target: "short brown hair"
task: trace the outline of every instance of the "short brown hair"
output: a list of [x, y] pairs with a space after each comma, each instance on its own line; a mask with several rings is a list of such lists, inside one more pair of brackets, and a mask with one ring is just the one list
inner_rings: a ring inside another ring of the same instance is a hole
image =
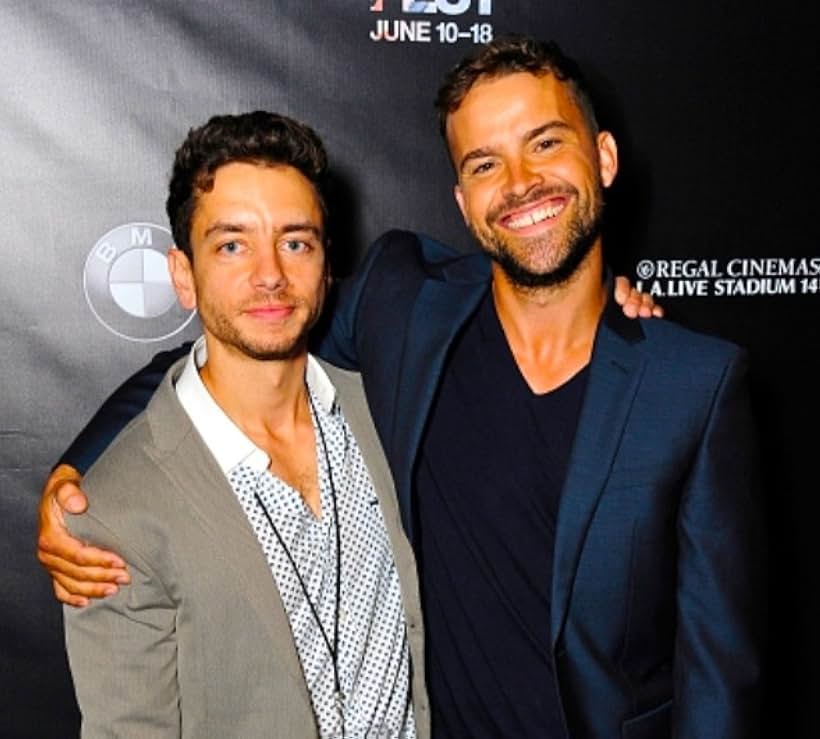
[[567, 84], [593, 136], [598, 133], [598, 123], [588, 86], [578, 64], [566, 55], [554, 41], [540, 41], [524, 35], [510, 34], [493, 40], [459, 62], [446, 74], [436, 96], [435, 101], [441, 135], [446, 139], [446, 125], [448, 116], [457, 110], [475, 83], [481, 79], [499, 77], [522, 72], [530, 73], [537, 76], [552, 74], [558, 79]]
[[295, 168], [314, 185], [323, 215], [327, 221], [325, 195], [328, 161], [325, 149], [319, 136], [308, 126], [284, 115], [259, 110], [242, 114], [214, 116], [200, 127], [190, 129], [185, 140], [176, 152], [166, 205], [166, 209], [176, 246], [191, 259], [190, 230], [198, 192], [208, 192], [212, 187], [216, 169], [235, 161], [268, 166], [289, 166]]

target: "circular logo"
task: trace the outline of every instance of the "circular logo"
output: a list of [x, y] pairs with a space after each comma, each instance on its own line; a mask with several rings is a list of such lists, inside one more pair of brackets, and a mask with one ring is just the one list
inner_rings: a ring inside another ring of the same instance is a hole
[[637, 265], [636, 272], [639, 278], [643, 279], [647, 279], [651, 278], [654, 274], [655, 269], [652, 261], [648, 260], [641, 260]]
[[95, 243], [86, 260], [83, 278], [84, 293], [91, 311], [104, 327], [121, 338], [139, 342], [153, 342], [165, 339], [181, 331], [193, 318], [195, 311], [184, 310], [179, 304], [167, 269], [166, 255], [173, 242], [170, 230], [151, 223], [136, 222], [122, 225], [110, 230]]

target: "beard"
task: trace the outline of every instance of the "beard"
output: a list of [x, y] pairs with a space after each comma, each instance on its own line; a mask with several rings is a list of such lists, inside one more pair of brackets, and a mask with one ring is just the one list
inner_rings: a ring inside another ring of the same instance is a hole
[[[503, 203], [488, 213], [485, 227], [481, 229], [471, 224], [471, 230], [483, 249], [498, 265], [514, 286], [530, 289], [556, 286], [566, 283], [574, 275], [589, 253], [600, 235], [603, 216], [603, 186], [599, 178], [590, 198], [581, 199], [578, 190], [570, 186], [556, 187], [541, 187], [522, 197], [507, 197]], [[577, 208], [564, 229], [543, 235], [518, 240], [518, 246], [514, 245], [515, 237], [502, 236], [496, 227], [498, 220], [510, 210], [556, 195], [574, 196]], [[524, 258], [529, 255], [542, 255], [546, 264], [540, 269], [533, 268]]]
[[[258, 338], [246, 335], [225, 313], [206, 301], [199, 306], [200, 321], [212, 336], [222, 344], [232, 348], [248, 358], [259, 361], [278, 361], [292, 359], [307, 351], [309, 332], [316, 323], [321, 313], [324, 299], [324, 292], [312, 305], [305, 301], [292, 301], [291, 303], [296, 309], [290, 318], [296, 318], [296, 312], [303, 307], [307, 308], [307, 315], [289, 336], [273, 338]], [[261, 305], [264, 301], [256, 299], [240, 309]]]

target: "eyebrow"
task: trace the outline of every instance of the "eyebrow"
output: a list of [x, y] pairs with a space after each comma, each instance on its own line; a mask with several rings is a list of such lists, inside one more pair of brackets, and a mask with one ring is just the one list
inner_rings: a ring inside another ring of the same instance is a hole
[[[525, 143], [528, 143], [550, 130], [570, 130], [571, 126], [565, 122], [560, 120], [554, 120], [537, 127], [525, 133], [523, 138]], [[467, 152], [462, 158], [459, 165], [459, 171], [463, 171], [467, 164], [471, 161], [495, 155], [495, 149], [491, 147], [480, 147]]]
[[308, 221], [307, 222], [287, 224], [280, 228], [280, 234], [287, 234], [297, 232], [308, 232], [315, 236], [317, 239], [321, 240], [323, 236], [322, 230], [312, 222]]
[[[203, 238], [207, 238], [216, 233], [230, 234], [233, 233], [247, 233], [256, 229], [245, 224], [237, 222], [221, 221], [216, 221], [204, 231]], [[277, 230], [282, 234], [287, 234], [306, 231], [314, 235], [320, 241], [323, 237], [321, 229], [310, 221], [286, 224]]]
[[222, 221], [216, 221], [206, 229], [203, 235], [204, 238], [208, 238], [215, 233], [244, 233], [250, 230], [247, 226], [241, 223]]

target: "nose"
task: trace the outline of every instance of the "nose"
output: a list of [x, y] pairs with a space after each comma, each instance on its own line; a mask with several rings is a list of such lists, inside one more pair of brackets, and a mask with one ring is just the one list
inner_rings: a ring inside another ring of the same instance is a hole
[[274, 247], [257, 250], [255, 257], [251, 278], [254, 287], [269, 291], [277, 291], [282, 289], [287, 285], [287, 281], [278, 250]]
[[528, 192], [534, 187], [543, 183], [543, 178], [539, 171], [523, 158], [515, 158], [507, 162], [506, 169], [507, 176], [506, 181], [506, 192], [512, 195], [520, 197]]

